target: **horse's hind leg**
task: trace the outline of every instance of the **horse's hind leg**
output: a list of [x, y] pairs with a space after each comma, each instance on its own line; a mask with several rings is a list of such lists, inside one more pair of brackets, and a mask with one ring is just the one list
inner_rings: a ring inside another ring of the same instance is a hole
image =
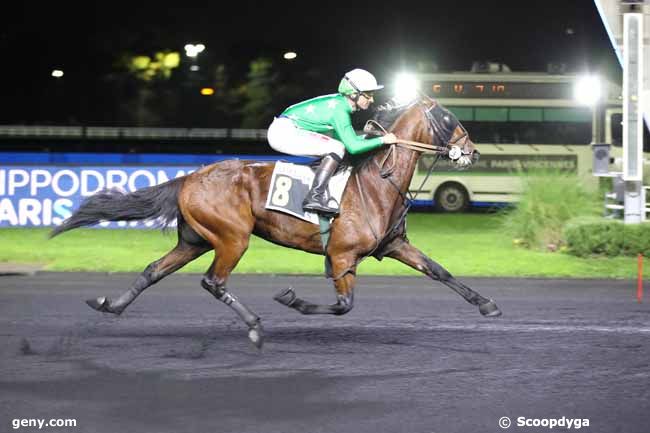
[[264, 337], [260, 319], [257, 315], [236, 297], [230, 293], [226, 287], [226, 282], [230, 274], [235, 267], [246, 250], [247, 250], [250, 233], [239, 236], [231, 232], [227, 238], [220, 238], [212, 237], [211, 242], [213, 242], [215, 250], [215, 259], [208, 272], [206, 273], [201, 282], [202, 287], [212, 294], [215, 298], [221, 301], [227, 305], [245, 322], [249, 329], [248, 336], [251, 342], [258, 348], [262, 347]]
[[289, 288], [282, 291], [274, 296], [274, 299], [280, 303], [307, 315], [314, 314], [327, 314], [342, 315], [348, 313], [353, 307], [353, 292], [355, 281], [354, 268], [349, 265], [354, 262], [354, 259], [337, 258], [332, 260], [332, 269], [335, 276], [347, 269], [351, 270], [334, 282], [337, 300], [336, 304], [326, 305], [313, 304], [297, 297], [293, 289]]
[[455, 279], [448, 271], [439, 264], [431, 259], [418, 249], [414, 247], [406, 241], [402, 241], [398, 246], [385, 256], [387, 256], [400, 261], [425, 274], [431, 278], [439, 281], [446, 285], [458, 293], [469, 303], [478, 306], [481, 314], [487, 317], [496, 317], [502, 314], [494, 301], [490, 299], [487, 299], [464, 284]]
[[158, 260], [151, 263], [145, 269], [138, 277], [129, 289], [116, 299], [112, 300], [106, 297], [100, 297], [86, 301], [89, 306], [98, 311], [117, 314], [121, 314], [126, 308], [145, 289], [159, 281], [166, 276], [174, 272], [201, 255], [210, 249], [210, 246], [202, 240], [194, 239], [189, 240], [185, 238], [187, 230], [187, 226], [179, 226], [179, 241], [175, 248]]

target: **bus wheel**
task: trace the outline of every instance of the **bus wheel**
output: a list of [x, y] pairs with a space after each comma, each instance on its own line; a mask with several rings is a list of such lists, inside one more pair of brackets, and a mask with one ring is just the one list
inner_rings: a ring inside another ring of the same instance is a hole
[[461, 185], [457, 183], [447, 183], [442, 185], [436, 190], [435, 197], [435, 208], [440, 211], [447, 212], [460, 212], [466, 210], [469, 205], [469, 196], [466, 189]]

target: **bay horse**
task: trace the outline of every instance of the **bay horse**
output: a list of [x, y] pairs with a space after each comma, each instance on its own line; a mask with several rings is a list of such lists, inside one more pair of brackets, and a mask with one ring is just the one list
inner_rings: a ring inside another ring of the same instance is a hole
[[[275, 300], [304, 314], [347, 314], [352, 308], [357, 265], [366, 257], [395, 259], [450, 287], [487, 317], [497, 317], [502, 314], [493, 300], [485, 298], [452, 276], [447, 270], [410, 244], [406, 236], [405, 218], [408, 207], [406, 196], [417, 162], [423, 151], [420, 147], [391, 145], [368, 152], [354, 167], [340, 203], [340, 215], [331, 221], [329, 242], [323, 247], [318, 226], [289, 215], [264, 209], [275, 163], [238, 160], [227, 160], [203, 167], [194, 173], [129, 193], [115, 190], [105, 190], [86, 198], [75, 212], [51, 233], [51, 237], [72, 229], [96, 224], [101, 221], [126, 221], [158, 218], [165, 225], [177, 220], [177, 245], [164, 256], [148, 265], [127, 291], [114, 300], [103, 296], [86, 301], [95, 310], [119, 315], [147, 288], [210, 250], [214, 250], [214, 260], [201, 281], [201, 286], [236, 312], [248, 327], [248, 337], [255, 346], [262, 348], [264, 336], [260, 318], [225, 287], [229, 276], [248, 247], [251, 234], [283, 246], [326, 256], [328, 275], [332, 278], [336, 294], [336, 303], [329, 305], [315, 304], [297, 297], [292, 287], [273, 296]], [[402, 140], [435, 146], [439, 149], [462, 148], [466, 163], [478, 158], [478, 152], [460, 122], [435, 100], [422, 95], [409, 105], [400, 107], [382, 106], [374, 113], [374, 127], [392, 132]]]

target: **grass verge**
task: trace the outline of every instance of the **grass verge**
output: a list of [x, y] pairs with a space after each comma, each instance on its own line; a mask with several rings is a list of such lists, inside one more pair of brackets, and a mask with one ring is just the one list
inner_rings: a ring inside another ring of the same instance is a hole
[[505, 230], [524, 246], [533, 249], [544, 250], [549, 247], [558, 248], [563, 242], [563, 227], [570, 219], [581, 216], [598, 216], [602, 207], [602, 200], [595, 190], [591, 190], [583, 185], [579, 177], [572, 173], [566, 173], [555, 170], [542, 170], [522, 176], [523, 190], [517, 205], [513, 208], [503, 213]]
[[[462, 276], [613, 278], [634, 278], [636, 274], [636, 258], [581, 258], [558, 252], [553, 253], [523, 249], [513, 245], [512, 238], [504, 231], [498, 214], [438, 214], [414, 213], [408, 216], [408, 233], [411, 243], [448, 269], [452, 274]], [[69, 232], [51, 240], [47, 239], [48, 229], [0, 228], [0, 262], [37, 263], [44, 264], [46, 270], [65, 271], [140, 272], [151, 262], [159, 258], [175, 245], [175, 232], [165, 235], [157, 231], [131, 230], [80, 229]], [[323, 257], [280, 247], [253, 236], [249, 249], [236, 269], [235, 273], [323, 274]], [[419, 273], [394, 260], [386, 258], [381, 262], [369, 257], [361, 264], [358, 273], [362, 275], [420, 275]], [[210, 251], [178, 272], [205, 272], [211, 262], [213, 255]]]

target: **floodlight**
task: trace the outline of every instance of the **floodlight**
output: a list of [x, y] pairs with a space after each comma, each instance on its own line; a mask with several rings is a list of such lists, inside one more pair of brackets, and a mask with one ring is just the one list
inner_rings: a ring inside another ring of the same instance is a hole
[[396, 76], [394, 87], [394, 92], [393, 99], [400, 104], [409, 102], [414, 99], [417, 95], [419, 85], [417, 80], [415, 76], [411, 74], [407, 73], [401, 73]]
[[283, 54], [284, 59], [289, 60], [295, 59], [297, 56], [298, 55], [294, 52], [290, 52], [292, 51], [288, 52], [287, 52]]
[[64, 74], [65, 73], [61, 70], [55, 69], [51, 72], [51, 76], [57, 78], [61, 78]]
[[600, 78], [594, 75], [585, 75], [577, 79], [574, 89], [574, 99], [580, 104], [590, 106], [595, 106], [600, 99], [602, 92], [602, 87]]
[[185, 53], [188, 57], [195, 58], [199, 53], [203, 52], [206, 48], [204, 44], [187, 44], [184, 46], [185, 52]]

